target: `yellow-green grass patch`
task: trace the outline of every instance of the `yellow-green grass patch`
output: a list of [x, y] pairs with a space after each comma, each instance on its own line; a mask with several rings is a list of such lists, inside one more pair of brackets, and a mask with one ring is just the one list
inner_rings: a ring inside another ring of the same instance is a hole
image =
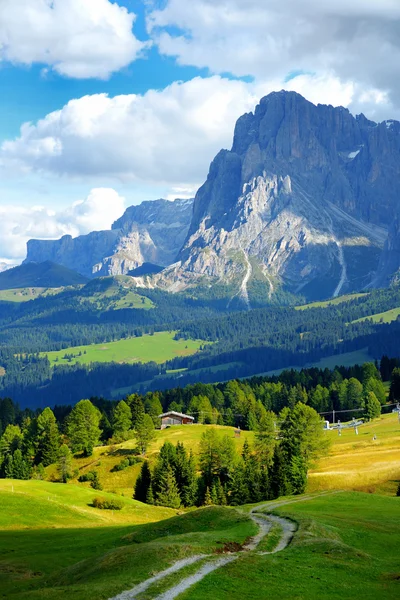
[[29, 287], [28, 288], [24, 288], [4, 290], [0, 290], [0, 301], [17, 303], [21, 303], [30, 301], [40, 297], [51, 296], [56, 295], [68, 289], [64, 287], [57, 288]]
[[369, 295], [368, 293], [357, 293], [345, 295], [325, 301], [314, 302], [308, 304], [294, 307], [297, 310], [304, 310], [310, 308], [326, 308], [330, 306], [334, 306]]
[[385, 324], [393, 322], [397, 320], [400, 315], [400, 307], [398, 307], [393, 309], [366, 317], [363, 317], [352, 322], [353, 323], [359, 323], [364, 322], [370, 320], [375, 323], [381, 323]]
[[[325, 433], [331, 437], [333, 442], [329, 455], [321, 459], [310, 473], [308, 480], [308, 491], [317, 491], [333, 489], [343, 489], [385, 493], [395, 495], [400, 476], [400, 424], [396, 413], [391, 413], [359, 427], [357, 436], [353, 428], [343, 429], [340, 437], [336, 429]], [[372, 439], [376, 435], [376, 440]]]
[[96, 509], [91, 505], [94, 497], [115, 498], [116, 496], [105, 491], [100, 491], [71, 483], [65, 484], [34, 480], [24, 481], [20, 480], [0, 479], [0, 530], [11, 529], [58, 527], [86, 527], [118, 525], [122, 523], [139, 524], [157, 521], [176, 514], [172, 509], [147, 505], [133, 500], [129, 497], [117, 496], [123, 503], [123, 509], [117, 511]]

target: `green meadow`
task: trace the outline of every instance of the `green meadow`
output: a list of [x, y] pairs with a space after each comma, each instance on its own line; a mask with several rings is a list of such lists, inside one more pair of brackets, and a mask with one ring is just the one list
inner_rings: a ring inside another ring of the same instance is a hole
[[295, 306], [296, 310], [304, 310], [310, 308], [324, 308], [337, 305], [356, 299], [361, 298], [369, 294], [367, 293], [356, 293], [354, 294], [349, 294], [325, 301], [315, 302], [299, 306]]
[[370, 320], [375, 323], [390, 323], [397, 320], [400, 315], [400, 307], [398, 307], [387, 311], [370, 316], [361, 318], [352, 322], [357, 323], [364, 322]]
[[42, 353], [42, 356], [47, 356], [53, 366], [73, 363], [88, 364], [95, 362], [112, 362], [132, 364], [136, 362], [149, 362], [153, 361], [160, 364], [176, 357], [195, 354], [205, 342], [197, 340], [174, 340], [175, 332], [160, 332], [153, 335], [144, 335], [140, 337], [123, 339], [113, 342], [108, 342], [101, 344], [93, 344], [85, 346], [72, 347], [59, 351]]
[[392, 600], [400, 595], [400, 577], [398, 551], [400, 544], [400, 499], [353, 492], [332, 494], [296, 502], [274, 509], [274, 513], [289, 518], [297, 524], [297, 531], [291, 544], [283, 551], [276, 554], [260, 556], [256, 553], [250, 553], [221, 569], [212, 573], [186, 593], [179, 596], [179, 600], [234, 600], [238, 599], [265, 600], [269, 598], [276, 600], [336, 600], [340, 598], [352, 600]]
[[69, 288], [52, 288], [30, 287], [25, 288], [14, 289], [4, 290], [0, 290], [0, 301], [18, 303], [28, 302], [29, 301], [41, 297], [53, 295], [56, 295]]

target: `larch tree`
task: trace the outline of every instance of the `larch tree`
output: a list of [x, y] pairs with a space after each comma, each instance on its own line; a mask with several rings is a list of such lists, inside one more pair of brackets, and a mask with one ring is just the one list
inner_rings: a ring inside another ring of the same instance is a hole
[[86, 457], [92, 455], [94, 447], [99, 443], [101, 432], [99, 425], [101, 418], [101, 412], [88, 400], [81, 400], [72, 410], [67, 420], [67, 435], [70, 441], [71, 447], [73, 452], [83, 452]]
[[116, 441], [123, 441], [128, 439], [129, 434], [132, 424], [132, 416], [130, 407], [123, 400], [118, 403], [113, 412], [113, 434]]

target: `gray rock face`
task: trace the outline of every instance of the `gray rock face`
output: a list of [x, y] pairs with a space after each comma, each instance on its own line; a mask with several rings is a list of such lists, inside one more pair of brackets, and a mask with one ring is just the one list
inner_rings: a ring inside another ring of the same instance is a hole
[[193, 200], [178, 200], [171, 202], [166, 200], [145, 201], [141, 205], [129, 207], [122, 217], [114, 223], [111, 230], [96, 232], [74, 238], [67, 235], [56, 241], [30, 240], [27, 245], [27, 257], [25, 262], [43, 262], [48, 260], [75, 270], [88, 277], [125, 274], [147, 262], [163, 266], [171, 264], [175, 259], [186, 238], [192, 214]]
[[[325, 297], [362, 288], [374, 281], [387, 235], [388, 226], [392, 224], [394, 211], [400, 204], [400, 123], [393, 121], [377, 124], [360, 115], [354, 118], [347, 109], [321, 105], [315, 106], [294, 92], [278, 92], [263, 98], [254, 113], [244, 115], [237, 122], [231, 151], [222, 150], [212, 162], [207, 180], [196, 195], [189, 233], [179, 256], [179, 262], [168, 269], [159, 278], [159, 284], [173, 290], [192, 285], [207, 278], [211, 283], [230, 282], [246, 304], [252, 286], [263, 284], [265, 297], [282, 287], [291, 292], [303, 292], [310, 298]], [[395, 247], [394, 241], [386, 245], [389, 255]]]

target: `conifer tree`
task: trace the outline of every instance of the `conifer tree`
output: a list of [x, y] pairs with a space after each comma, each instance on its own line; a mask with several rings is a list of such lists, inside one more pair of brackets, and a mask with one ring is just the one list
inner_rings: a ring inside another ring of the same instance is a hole
[[215, 484], [216, 496], [216, 504], [223, 506], [225, 506], [227, 503], [226, 495], [223, 487], [219, 479], [217, 479]]
[[85, 456], [90, 456], [93, 452], [94, 447], [99, 443], [101, 432], [99, 426], [101, 418], [101, 412], [88, 400], [80, 400], [72, 410], [67, 421], [67, 433], [73, 452], [83, 452]]
[[27, 480], [30, 476], [30, 466], [24, 458], [20, 449], [18, 449], [13, 453], [12, 470], [12, 477], [15, 479]]
[[276, 445], [274, 453], [270, 479], [271, 498], [275, 499], [290, 493], [290, 488], [287, 476], [287, 471], [285, 462], [285, 458], [280, 445]]
[[126, 398], [126, 404], [130, 407], [131, 413], [131, 418], [132, 428], [136, 430], [143, 420], [145, 413], [144, 405], [141, 397], [137, 394], [132, 394]]
[[60, 445], [60, 436], [58, 426], [53, 411], [49, 408], [45, 408], [37, 419], [37, 424], [38, 448], [36, 458], [37, 463], [41, 462], [44, 467], [48, 466], [56, 462], [58, 452]]
[[381, 414], [381, 405], [374, 392], [368, 392], [364, 401], [365, 411], [364, 415], [367, 420], [372, 420], [378, 418]]
[[[152, 478], [150, 469], [148, 461], [145, 461], [142, 466], [141, 471], [135, 485], [134, 499], [143, 502], [147, 502], [147, 498], [149, 491], [152, 487]], [[153, 502], [154, 504], [154, 497]]]
[[162, 506], [173, 508], [179, 508], [181, 504], [181, 499], [179, 493], [178, 487], [171, 466], [168, 466], [166, 470], [163, 474], [161, 478], [159, 491], [156, 497], [156, 504]]
[[154, 505], [154, 497], [152, 489], [152, 486], [150, 485], [147, 492], [146, 497], [146, 503], [150, 505]]
[[209, 487], [207, 486], [205, 494], [203, 506], [209, 506], [213, 505], [212, 500]]
[[132, 416], [130, 407], [122, 399], [115, 408], [113, 412], [113, 435], [117, 441], [123, 441], [128, 439], [128, 433], [131, 428], [132, 424]]
[[[210, 492], [211, 501], [213, 505], [218, 505], [218, 499], [216, 487], [216, 483], [214, 481], [211, 487]], [[216, 480], [219, 481], [219, 480], [220, 479]]]

